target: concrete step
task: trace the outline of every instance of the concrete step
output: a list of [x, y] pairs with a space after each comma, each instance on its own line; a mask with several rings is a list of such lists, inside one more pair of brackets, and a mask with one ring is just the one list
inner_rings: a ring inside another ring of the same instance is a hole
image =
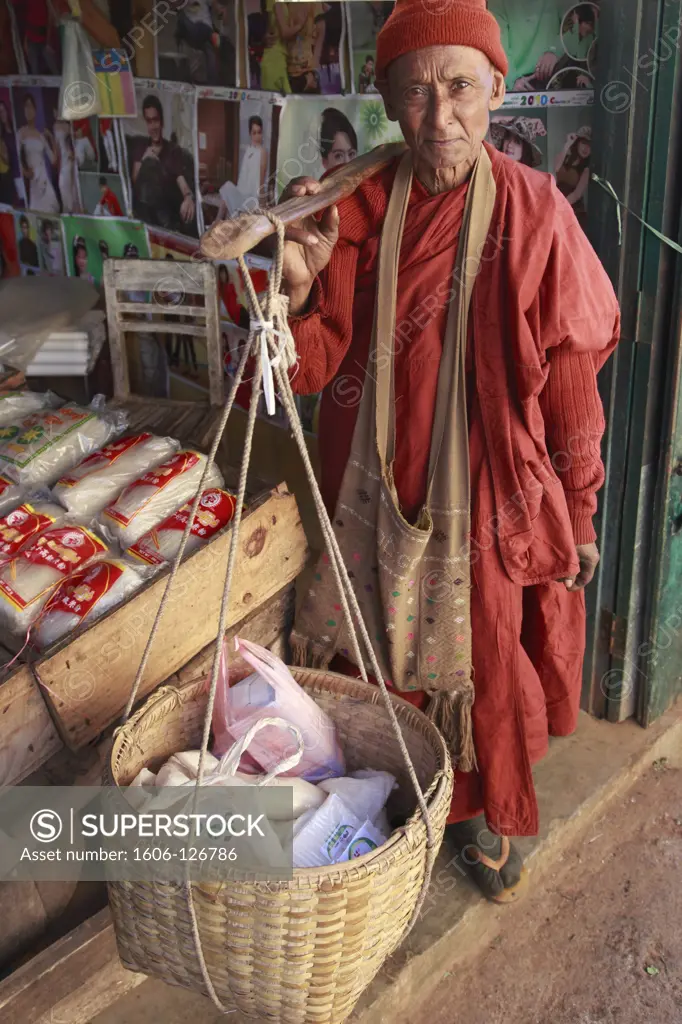
[[[630, 721], [615, 725], [581, 714], [578, 729], [572, 737], [551, 740], [548, 754], [534, 772], [541, 817], [541, 835], [518, 841], [531, 874], [531, 885], [548, 875], [563, 857], [563, 852], [591, 828], [610, 802], [625, 792], [636, 778], [656, 760], [665, 757], [671, 765], [682, 766], [682, 706], [668, 712], [647, 731]], [[397, 953], [389, 960], [359, 1002], [348, 1024], [411, 1024], [419, 1017], [444, 974], [464, 970], [497, 937], [506, 909], [486, 902], [469, 882], [455, 858], [441, 850], [421, 919]], [[186, 1024], [200, 1018], [204, 1024], [217, 1024], [225, 1018], [202, 997], [150, 980], [143, 983], [93, 1020], [91, 1024], [147, 1024], [151, 1020], [163, 1020], [165, 1024]], [[248, 1024], [251, 1019], [234, 1012], [229, 1015], [230, 1024]]]

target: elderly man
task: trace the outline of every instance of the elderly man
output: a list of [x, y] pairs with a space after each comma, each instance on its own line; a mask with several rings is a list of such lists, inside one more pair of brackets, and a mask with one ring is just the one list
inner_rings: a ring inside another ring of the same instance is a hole
[[[553, 178], [512, 160], [484, 142], [491, 113], [502, 105], [507, 64], [498, 26], [482, 0], [450, 0], [449, 4], [399, 0], [377, 39], [377, 78], [389, 117], [400, 124], [407, 153], [358, 188], [354, 196], [291, 230], [285, 253], [285, 276], [299, 361], [292, 383], [301, 394], [323, 390], [319, 432], [323, 493], [381, 668], [389, 685], [427, 713], [441, 728], [457, 763], [449, 836], [485, 895], [502, 903], [520, 896], [526, 881], [521, 858], [507, 837], [538, 832], [538, 811], [530, 768], [547, 750], [548, 735], [567, 735], [576, 726], [585, 638], [584, 589], [599, 562], [592, 519], [604, 473], [598, 448], [604, 424], [595, 375], [616, 345], [620, 318], [612, 286]], [[293, 642], [296, 659], [356, 672], [352, 645], [324, 555], [296, 623]], [[311, 179], [296, 179], [288, 194], [315, 193], [320, 185]]]

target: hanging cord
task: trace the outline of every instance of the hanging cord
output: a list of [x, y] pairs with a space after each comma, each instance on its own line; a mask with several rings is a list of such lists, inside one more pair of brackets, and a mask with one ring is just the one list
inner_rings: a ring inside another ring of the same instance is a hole
[[614, 199], [617, 205], [616, 209], [618, 228], [618, 241], [619, 247], [622, 243], [622, 224], [621, 207], [628, 213], [633, 216], [656, 237], [662, 242], [678, 253], [682, 254], [682, 246], [655, 228], [621, 201], [611, 183], [607, 180], [592, 172], [591, 178]]
[[[364, 681], [368, 680], [354, 622], [358, 625], [367, 654], [414, 788], [427, 832], [427, 858], [424, 883], [408, 928], [408, 933], [418, 918], [429, 884], [436, 852], [429, 812], [380, 668], [329, 518], [309, 455], [289, 378], [283, 371], [274, 339], [270, 335], [269, 344], [280, 397], [302, 458], [322, 529], [327, 545], [331, 568], [336, 582], [348, 628], [357, 666]], [[280, 292], [283, 267], [284, 225], [277, 217], [267, 214], [277, 229], [278, 240], [275, 263], [270, 276], [269, 301], [273, 291]], [[251, 315], [259, 321], [265, 319], [243, 257], [239, 257], [240, 267], [245, 278]], [[288, 323], [283, 328], [290, 334]]]
[[[231, 524], [230, 547], [219, 617], [196, 782], [192, 796], [194, 809], [203, 779], [218, 681], [231, 587], [237, 557], [239, 536], [258, 405], [263, 382], [274, 400], [273, 375], [306, 471], [336, 580], [354, 654], [363, 680], [368, 680], [354, 622], [358, 625], [366, 651], [417, 798], [427, 835], [423, 884], [404, 936], [410, 932], [419, 916], [430, 882], [437, 850], [428, 808], [368, 633], [326, 509], [309, 455], [288, 374], [296, 363], [295, 347], [287, 319], [288, 301], [281, 293], [285, 226], [271, 211], [263, 210], [278, 232], [276, 255], [269, 277], [265, 312], [261, 307], [246, 262], [239, 256], [239, 264], [245, 279], [251, 316], [248, 340], [221, 416], [202, 476], [131, 691], [123, 716], [123, 724], [128, 718], [134, 705], [154, 641], [179, 568], [206, 481], [214, 462], [248, 359], [253, 355], [256, 364], [243, 449], [235, 514]], [[186, 897], [195, 949], [206, 991], [216, 1007], [226, 1016], [237, 1011], [225, 1008], [215, 990], [204, 957], [188, 861], [183, 887]]]

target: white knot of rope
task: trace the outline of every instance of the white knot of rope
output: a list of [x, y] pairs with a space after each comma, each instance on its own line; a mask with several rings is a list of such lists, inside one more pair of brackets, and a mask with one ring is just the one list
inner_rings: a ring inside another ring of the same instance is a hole
[[[271, 221], [276, 228], [278, 239], [276, 253], [268, 279], [268, 288], [262, 305], [256, 292], [244, 256], [239, 256], [239, 263], [246, 285], [250, 316], [248, 350], [254, 357], [259, 349], [263, 374], [263, 389], [267, 413], [272, 416], [276, 412], [273, 368], [280, 366], [286, 373], [296, 365], [297, 357], [294, 340], [288, 322], [288, 296], [281, 294], [285, 226], [282, 221], [269, 211], [262, 211]], [[277, 354], [272, 355], [272, 342]]]

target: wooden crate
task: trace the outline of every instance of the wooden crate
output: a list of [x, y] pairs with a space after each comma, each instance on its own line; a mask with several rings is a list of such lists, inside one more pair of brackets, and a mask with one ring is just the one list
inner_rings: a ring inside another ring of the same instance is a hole
[[[65, 744], [77, 751], [94, 739], [123, 712], [165, 585], [165, 573], [90, 628], [72, 636], [32, 666]], [[227, 621], [228, 626], [234, 625], [277, 593], [284, 586], [295, 579], [307, 561], [308, 549], [295, 499], [282, 484], [257, 498], [244, 514]], [[160, 626], [139, 693], [140, 699], [197, 655], [215, 636], [232, 532], [230, 527], [188, 558], [181, 566]]]

